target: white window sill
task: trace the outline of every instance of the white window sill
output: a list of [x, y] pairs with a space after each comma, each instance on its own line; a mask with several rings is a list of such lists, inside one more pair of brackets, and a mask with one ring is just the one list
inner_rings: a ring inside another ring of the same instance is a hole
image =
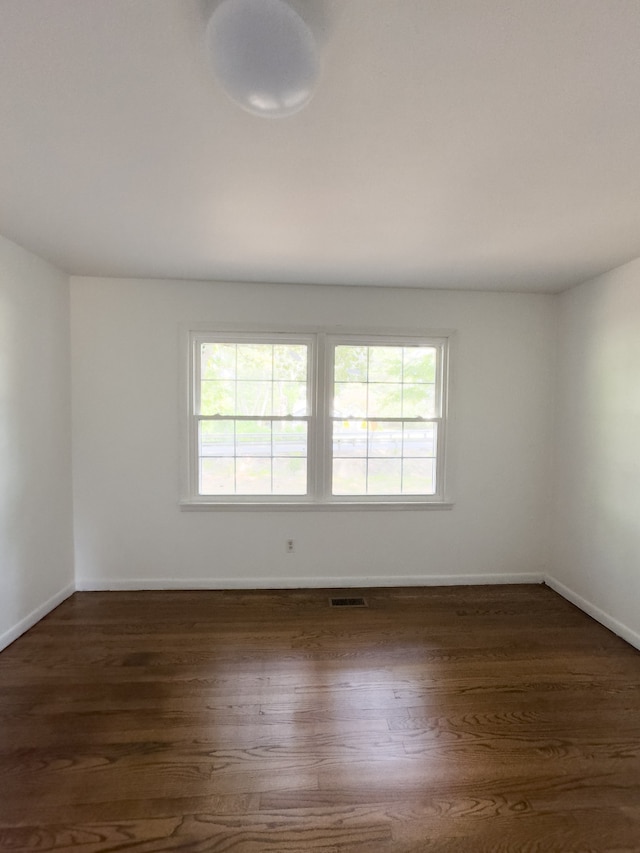
[[181, 511], [191, 512], [228, 511], [262, 511], [366, 511], [432, 511], [451, 510], [454, 506], [454, 502], [428, 502], [424, 501], [402, 502], [354, 502], [309, 503], [293, 502], [288, 503], [272, 502], [237, 502], [231, 503], [190, 501], [184, 500], [179, 503]]

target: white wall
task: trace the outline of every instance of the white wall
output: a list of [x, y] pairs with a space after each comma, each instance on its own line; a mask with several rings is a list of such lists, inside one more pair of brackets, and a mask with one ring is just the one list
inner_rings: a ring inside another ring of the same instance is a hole
[[73, 579], [71, 473], [71, 434], [69, 323], [69, 286], [67, 277], [33, 255], [0, 237], [0, 648], [4, 647], [72, 591]]
[[553, 569], [559, 590], [640, 648], [640, 260], [635, 261], [565, 293], [560, 297], [557, 475]]
[[[112, 587], [122, 585], [303, 585], [346, 582], [371, 583], [458, 581], [468, 575], [479, 581], [542, 576], [548, 566], [549, 515], [555, 342], [555, 298], [551, 296], [386, 289], [75, 278], [71, 280], [75, 515], [77, 575], [79, 587]], [[456, 506], [450, 511], [181, 512], [178, 506], [180, 474], [179, 420], [180, 323], [204, 320], [214, 322], [268, 322], [288, 324], [452, 328], [458, 331], [452, 403], [455, 414], [456, 452]], [[285, 555], [285, 539], [295, 539], [296, 553]]]

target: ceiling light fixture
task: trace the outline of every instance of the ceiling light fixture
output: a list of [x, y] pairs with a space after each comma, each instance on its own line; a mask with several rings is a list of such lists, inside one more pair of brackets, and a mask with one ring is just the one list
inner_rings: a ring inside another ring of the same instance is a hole
[[206, 32], [206, 43], [215, 75], [228, 96], [247, 111], [259, 116], [280, 117], [291, 115], [303, 108], [311, 100], [319, 75], [319, 61], [316, 43], [311, 29], [298, 13], [283, 0], [222, 0], [211, 15]]

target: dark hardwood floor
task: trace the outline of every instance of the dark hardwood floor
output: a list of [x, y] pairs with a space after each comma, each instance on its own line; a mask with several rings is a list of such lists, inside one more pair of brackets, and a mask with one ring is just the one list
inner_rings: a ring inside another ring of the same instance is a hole
[[640, 654], [544, 586], [495, 586], [355, 591], [368, 599], [368, 608], [329, 608], [327, 591], [78, 593], [0, 655], [0, 849], [15, 851], [228, 851], [232, 853], [377, 853], [419, 851], [542, 851], [640, 851]]

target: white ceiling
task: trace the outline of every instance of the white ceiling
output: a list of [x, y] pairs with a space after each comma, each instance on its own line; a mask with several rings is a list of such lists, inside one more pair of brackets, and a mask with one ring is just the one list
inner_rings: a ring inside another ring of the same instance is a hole
[[306, 0], [291, 0], [315, 28], [321, 43], [322, 77], [314, 99], [300, 114], [284, 119], [263, 119], [242, 111], [223, 95], [209, 71], [202, 40], [212, 0], [0, 0], [0, 232], [73, 274], [557, 291], [640, 255], [640, 0]]

